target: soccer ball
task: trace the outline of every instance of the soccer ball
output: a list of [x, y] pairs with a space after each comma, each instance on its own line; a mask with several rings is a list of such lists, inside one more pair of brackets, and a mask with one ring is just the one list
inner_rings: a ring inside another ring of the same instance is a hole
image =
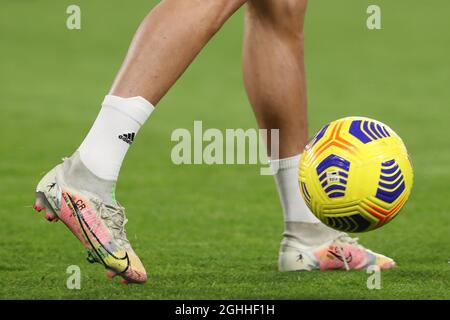
[[389, 127], [378, 121], [362, 117], [348, 117], [327, 124], [317, 133], [311, 139], [306, 146], [300, 162], [299, 175], [300, 190], [305, 201], [313, 213], [325, 224], [335, 229], [346, 232], [363, 232], [377, 229], [392, 220], [404, 205], [410, 194], [413, 182], [413, 174], [412, 165], [405, 146], [400, 137]]

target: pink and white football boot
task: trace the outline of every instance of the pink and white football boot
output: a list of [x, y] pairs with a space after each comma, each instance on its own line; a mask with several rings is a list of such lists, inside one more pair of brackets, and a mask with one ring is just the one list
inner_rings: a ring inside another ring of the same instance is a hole
[[119, 274], [123, 279], [122, 283], [145, 283], [147, 279], [145, 268], [139, 258], [133, 250], [127, 238], [125, 230], [126, 218], [124, 208], [117, 203], [116, 205], [107, 204], [97, 195], [73, 186], [65, 179], [64, 164], [60, 164], [45, 175], [38, 184], [36, 191], [36, 201], [33, 208], [39, 212], [44, 211], [46, 219], [50, 221], [62, 221], [78, 239], [88, 251], [88, 261], [102, 264], [107, 270], [106, 275], [111, 278]]
[[348, 270], [357, 269], [366, 269], [371, 266], [375, 265], [382, 269], [387, 269], [394, 268], [396, 265], [392, 259], [380, 254], [374, 252], [360, 245], [357, 238], [352, 238], [344, 233], [338, 233], [335, 238], [319, 245], [306, 245], [294, 238], [284, 238], [281, 244], [279, 256], [279, 271], [303, 271], [320, 270], [324, 271], [338, 269]]

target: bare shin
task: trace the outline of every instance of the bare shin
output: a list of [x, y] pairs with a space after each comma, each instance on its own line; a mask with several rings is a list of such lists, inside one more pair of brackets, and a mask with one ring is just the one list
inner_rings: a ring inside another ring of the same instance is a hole
[[[245, 20], [245, 32], [243, 62], [244, 80], [248, 95], [259, 126], [263, 129], [279, 129], [280, 140], [279, 153], [279, 158], [286, 158], [298, 154], [302, 151], [307, 140], [307, 107], [305, 73], [304, 66], [303, 23], [307, 4], [307, 0], [249, 0]], [[269, 136], [268, 143], [268, 149], [269, 155], [271, 149]]]

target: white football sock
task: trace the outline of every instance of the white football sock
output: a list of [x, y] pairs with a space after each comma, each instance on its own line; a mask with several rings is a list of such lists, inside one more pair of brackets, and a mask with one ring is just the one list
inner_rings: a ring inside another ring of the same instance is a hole
[[282, 206], [284, 215], [285, 226], [284, 235], [284, 239], [295, 239], [295, 241], [307, 246], [314, 246], [322, 244], [335, 238], [339, 235], [339, 232], [332, 229], [323, 224], [310, 210], [307, 206], [301, 194], [298, 180], [299, 170], [300, 155], [288, 158], [270, 161], [273, 168], [278, 170], [275, 176], [276, 183]]
[[148, 118], [154, 109], [153, 105], [141, 97], [123, 98], [111, 95], [107, 95], [103, 102], [101, 110], [90, 131], [81, 145], [78, 150], [80, 158], [83, 163], [93, 174], [102, 179], [110, 181], [116, 181], [123, 161], [126, 154], [138, 131]]
[[297, 222], [316, 223], [320, 222], [311, 212], [307, 206], [301, 194], [298, 179], [299, 167], [299, 163], [301, 155], [298, 155], [288, 158], [270, 161], [273, 168], [278, 168], [278, 172], [275, 174], [275, 178], [278, 191], [284, 214], [284, 218], [285, 222]]

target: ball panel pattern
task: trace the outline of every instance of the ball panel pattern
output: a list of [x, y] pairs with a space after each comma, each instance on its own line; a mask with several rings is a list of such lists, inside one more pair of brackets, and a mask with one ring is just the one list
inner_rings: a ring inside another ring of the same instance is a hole
[[369, 221], [364, 218], [361, 214], [355, 214], [351, 215], [338, 217], [327, 217], [326, 224], [334, 228], [344, 232], [363, 232], [367, 230], [371, 225]]
[[375, 140], [380, 140], [378, 139], [386, 138], [391, 136], [385, 125], [379, 124], [369, 120], [353, 120], [350, 126], [349, 133], [362, 142], [366, 144]]
[[350, 117], [331, 122], [320, 129], [307, 144], [301, 160], [299, 174], [300, 192], [311, 211], [324, 223], [335, 229], [346, 232], [363, 232], [379, 228], [394, 218], [404, 205], [408, 198], [411, 190], [413, 173], [411, 164], [405, 147], [401, 139], [392, 129], [378, 121], [361, 117]]
[[[348, 173], [350, 168], [350, 162], [334, 154], [330, 154], [330, 155], [320, 162], [316, 169], [317, 174], [322, 187], [326, 193], [329, 198], [334, 198], [341, 197], [345, 196], [345, 193], [347, 182]], [[341, 170], [332, 169], [334, 168], [340, 169]]]
[[[388, 203], [392, 203], [399, 198], [405, 189], [405, 184], [403, 175], [398, 165], [394, 159], [381, 163], [381, 171], [380, 180], [378, 184], [380, 186], [377, 190], [376, 197], [379, 199]], [[397, 179], [393, 181], [391, 177], [394, 177], [397, 176]]]
[[329, 124], [323, 126], [321, 130], [315, 135], [313, 137], [308, 143], [312, 148], [316, 143], [320, 141], [321, 139], [325, 134], [329, 126]]

